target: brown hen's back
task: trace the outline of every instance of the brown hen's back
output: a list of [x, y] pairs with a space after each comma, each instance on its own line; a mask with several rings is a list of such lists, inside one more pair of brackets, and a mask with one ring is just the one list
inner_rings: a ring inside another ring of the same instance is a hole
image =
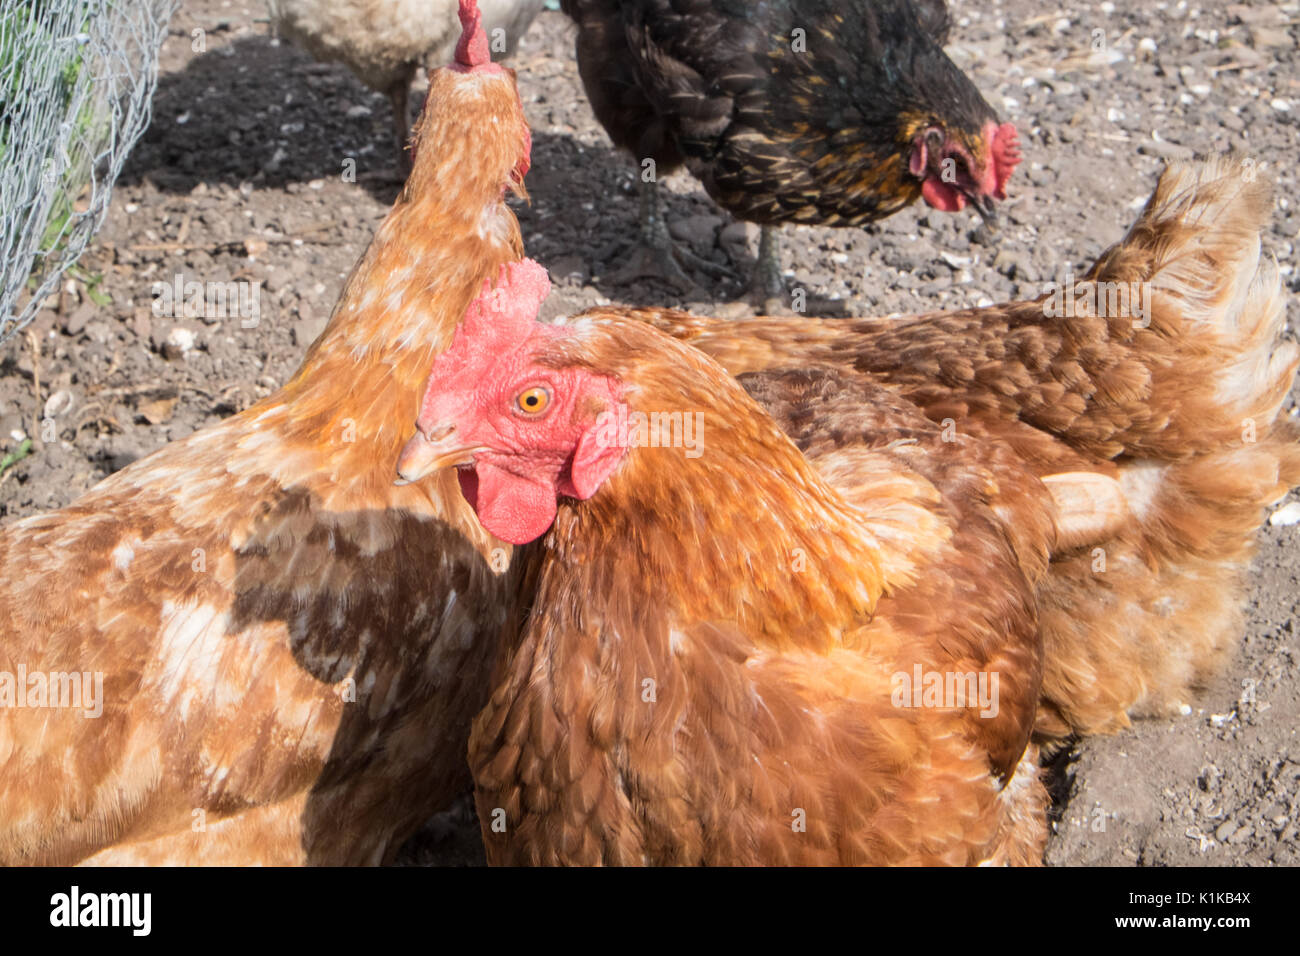
[[766, 318], [737, 322], [645, 310], [635, 313], [714, 356], [735, 374], [799, 363], [849, 368], [895, 387], [936, 421], [950, 420], [958, 433], [996, 436], [1015, 450], [1038, 475], [1087, 469], [1115, 478], [1122, 490], [1121, 511], [1106, 535], [1056, 553], [1041, 596], [1047, 656], [1042, 730], [1051, 735], [1118, 728], [1132, 715], [1168, 712], [1183, 703], [1217, 665], [1240, 633], [1245, 576], [1264, 508], [1300, 482], [1296, 425], [1278, 414], [1298, 366], [1296, 344], [1283, 341], [1283, 297], [1275, 266], [1260, 257], [1259, 233], [1271, 207], [1269, 186], [1250, 162], [1227, 157], [1168, 169], [1135, 225], [1066, 293], [1037, 300], [894, 321]]

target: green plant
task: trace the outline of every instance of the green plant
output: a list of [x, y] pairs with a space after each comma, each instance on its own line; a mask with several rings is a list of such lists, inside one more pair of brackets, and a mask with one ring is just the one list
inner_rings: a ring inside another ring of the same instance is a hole
[[31, 438], [26, 438], [17, 448], [0, 459], [0, 475], [2, 475], [10, 468], [17, 463], [26, 458], [32, 453], [33, 443]]

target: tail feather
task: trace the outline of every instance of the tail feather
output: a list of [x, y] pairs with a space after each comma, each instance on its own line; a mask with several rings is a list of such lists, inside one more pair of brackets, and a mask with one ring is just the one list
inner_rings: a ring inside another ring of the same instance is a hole
[[[1179, 459], [1215, 450], [1273, 422], [1289, 389], [1300, 355], [1294, 343], [1277, 344], [1284, 320], [1282, 291], [1275, 264], [1261, 261], [1260, 231], [1271, 209], [1271, 186], [1250, 161], [1225, 157], [1170, 166], [1135, 224], [1122, 241], [1103, 254], [1083, 282], [1118, 284], [1140, 296], [1141, 309], [1111, 311], [1107, 318], [1111, 345], [1126, 349], [1149, 371], [1145, 400], [1155, 413], [1133, 416], [1132, 426], [1119, 437], [1124, 454]], [[1105, 390], [1091, 396], [1091, 414], [1106, 414]]]
[[1259, 232], [1272, 204], [1269, 187], [1247, 161], [1222, 158], [1170, 167], [1126, 239], [1107, 252], [1088, 275], [1093, 281], [1149, 283], [1149, 326], [1124, 337], [1151, 371], [1147, 401], [1165, 411], [1140, 420], [1122, 436], [1119, 480], [1134, 518], [1132, 525], [1091, 555], [1065, 555], [1055, 562], [1043, 595], [1047, 665], [1039, 730], [1048, 735], [1117, 729], [1132, 715], [1162, 713], [1177, 707], [1214, 671], [1239, 636], [1246, 572], [1265, 510], [1300, 482], [1300, 428], [1279, 414], [1300, 365], [1300, 348], [1281, 339], [1284, 323], [1284, 295], [1275, 264], [1261, 259]]

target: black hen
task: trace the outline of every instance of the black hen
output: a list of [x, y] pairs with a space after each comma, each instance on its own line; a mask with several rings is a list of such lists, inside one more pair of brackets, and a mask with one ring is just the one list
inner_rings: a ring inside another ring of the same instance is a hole
[[562, 0], [562, 8], [579, 26], [576, 57], [595, 114], [615, 143], [642, 161], [642, 239], [647, 252], [624, 272], [680, 277], [653, 181], [684, 162], [715, 200], [734, 215], [763, 225], [757, 285], [766, 294], [782, 288], [774, 225], [786, 222], [840, 226], [858, 225], [890, 215], [922, 196], [935, 208], [957, 212], [969, 202], [984, 215], [990, 214], [1020, 156], [1013, 126], [999, 125], [995, 112], [941, 48], [949, 19], [942, 0]]

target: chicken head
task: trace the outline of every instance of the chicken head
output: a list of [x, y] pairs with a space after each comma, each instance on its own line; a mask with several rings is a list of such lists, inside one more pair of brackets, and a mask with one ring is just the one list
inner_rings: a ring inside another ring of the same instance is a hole
[[486, 530], [510, 544], [524, 544], [543, 535], [555, 520], [557, 494], [585, 500], [592, 495], [619, 463], [627, 449], [611, 437], [602, 414], [616, 407], [623, 387], [614, 379], [579, 368], [550, 366], [538, 358], [548, 345], [570, 334], [569, 330], [536, 322], [537, 312], [550, 287], [545, 268], [530, 260], [503, 265], [496, 288], [484, 287], [484, 293], [472, 303], [451, 347], [435, 360], [413, 435], [403, 450], [397, 466], [400, 482], [410, 482], [443, 467], [457, 466], [462, 491]]
[[983, 217], [993, 213], [994, 199], [1006, 199], [1005, 186], [1021, 157], [1018, 132], [1012, 123], [997, 124], [989, 120], [978, 136], [967, 143], [962, 136], [948, 134], [940, 126], [930, 126], [915, 137], [909, 161], [909, 172], [923, 180], [922, 197], [931, 206], [945, 212], [960, 212], [969, 201]]

